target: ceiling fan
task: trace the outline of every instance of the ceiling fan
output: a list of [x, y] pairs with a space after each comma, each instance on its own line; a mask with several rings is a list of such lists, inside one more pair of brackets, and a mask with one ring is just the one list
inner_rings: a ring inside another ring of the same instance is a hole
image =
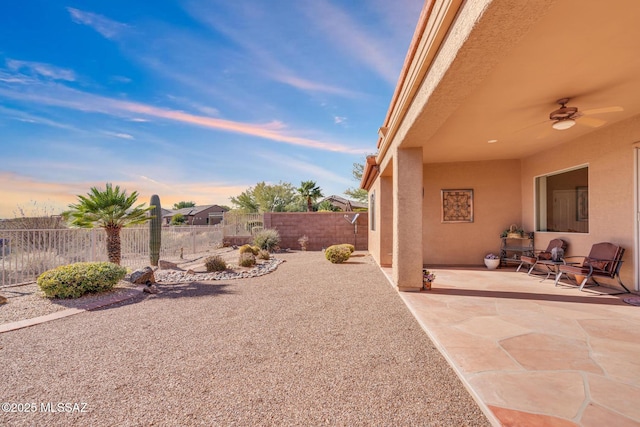
[[587, 110], [580, 112], [577, 107], [567, 107], [566, 105], [570, 100], [570, 98], [560, 98], [557, 102], [561, 107], [551, 112], [549, 117], [553, 122], [552, 127], [557, 130], [565, 130], [573, 127], [576, 123], [576, 119], [580, 118], [580, 123], [592, 127], [599, 127], [605, 124], [607, 122], [600, 119], [584, 116], [588, 115], [605, 113], [623, 111], [622, 107], [618, 106], [599, 108]]

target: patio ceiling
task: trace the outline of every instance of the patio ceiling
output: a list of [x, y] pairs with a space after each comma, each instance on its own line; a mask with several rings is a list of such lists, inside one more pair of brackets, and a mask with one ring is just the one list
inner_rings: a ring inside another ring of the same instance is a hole
[[[424, 145], [424, 163], [525, 158], [581, 136], [607, 127], [640, 113], [640, 3], [636, 0], [614, 0], [603, 2], [598, 0], [520, 1], [493, 0], [475, 24], [433, 91], [421, 97], [419, 92], [411, 108], [418, 109], [413, 124], [407, 127], [401, 146], [406, 147]], [[619, 111], [590, 114], [578, 119], [575, 127], [562, 131], [552, 130], [548, 113], [560, 107], [555, 101], [566, 97], [570, 98], [568, 106], [577, 107], [580, 112], [617, 106]], [[450, 40], [445, 40], [439, 54], [445, 51]], [[427, 79], [433, 78], [432, 67], [427, 75]]]

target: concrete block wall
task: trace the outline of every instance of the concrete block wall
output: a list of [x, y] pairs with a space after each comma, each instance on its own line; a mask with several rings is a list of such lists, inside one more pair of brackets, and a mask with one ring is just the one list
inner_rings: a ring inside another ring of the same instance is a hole
[[281, 237], [280, 248], [289, 248], [293, 250], [300, 250], [300, 245], [297, 240], [304, 235], [309, 236], [308, 250], [320, 250], [334, 244], [348, 243], [354, 244], [357, 250], [368, 250], [368, 212], [361, 212], [357, 220], [357, 234], [354, 233], [355, 226], [345, 219], [345, 214], [351, 220], [356, 213], [352, 212], [272, 212], [264, 214], [264, 228], [272, 228], [277, 229]]

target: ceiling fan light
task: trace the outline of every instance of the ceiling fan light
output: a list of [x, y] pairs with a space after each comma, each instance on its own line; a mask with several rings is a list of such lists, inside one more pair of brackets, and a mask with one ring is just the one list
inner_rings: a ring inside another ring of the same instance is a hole
[[563, 119], [565, 120], [561, 120], [555, 121], [552, 125], [552, 127], [557, 130], [565, 130], [570, 128], [574, 126], [576, 122], [572, 119]]

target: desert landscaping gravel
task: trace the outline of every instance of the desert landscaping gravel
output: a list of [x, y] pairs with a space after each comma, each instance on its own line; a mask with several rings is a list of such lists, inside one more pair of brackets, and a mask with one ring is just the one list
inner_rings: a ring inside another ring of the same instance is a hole
[[0, 402], [0, 425], [19, 426], [292, 426], [486, 426], [490, 423], [367, 253], [357, 253], [346, 264], [334, 265], [325, 260], [321, 252], [296, 252], [277, 255], [284, 261], [274, 272], [253, 278], [158, 285], [160, 294], [139, 293], [128, 301], [46, 323], [0, 334]]

